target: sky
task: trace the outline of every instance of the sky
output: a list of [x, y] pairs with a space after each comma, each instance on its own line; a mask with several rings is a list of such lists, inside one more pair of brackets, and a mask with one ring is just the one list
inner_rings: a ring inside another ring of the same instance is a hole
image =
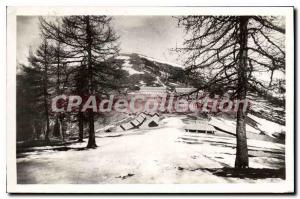
[[[177, 64], [182, 64], [178, 54], [171, 50], [182, 44], [184, 37], [184, 32], [181, 28], [177, 26], [177, 20], [169, 16], [115, 16], [112, 22], [112, 26], [120, 37], [119, 41], [121, 52], [128, 53], [138, 53], [164, 61], [166, 61]], [[30, 48], [34, 49], [40, 44], [39, 25], [38, 16], [18, 16], [17, 21], [17, 63], [27, 63], [27, 59]]]
[[[184, 60], [180, 59], [181, 55], [171, 50], [178, 46], [182, 46], [185, 37], [185, 33], [183, 29], [177, 25], [177, 20], [171, 16], [114, 16], [111, 25], [120, 37], [119, 41], [121, 53], [138, 53], [166, 62], [182, 66]], [[17, 64], [26, 64], [30, 48], [35, 49], [40, 43], [39, 23], [38, 16], [17, 16]], [[266, 73], [257, 75], [260, 79], [269, 79], [270, 74]], [[274, 78], [283, 78], [283, 73], [275, 73]]]

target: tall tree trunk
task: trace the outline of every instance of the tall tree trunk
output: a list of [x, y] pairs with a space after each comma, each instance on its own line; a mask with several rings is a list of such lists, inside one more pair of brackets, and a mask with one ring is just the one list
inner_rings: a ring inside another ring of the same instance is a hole
[[[79, 75], [78, 81], [77, 84], [77, 90], [80, 96], [83, 97], [84, 95], [84, 85], [86, 80], [85, 71], [86, 70], [85, 66], [82, 61], [81, 63], [81, 67], [78, 75]], [[78, 114], [77, 115], [78, 127], [79, 131], [79, 135], [78, 142], [83, 142], [84, 134], [84, 115], [82, 111], [81, 113], [82, 107], [82, 102], [79, 106]]]
[[80, 107], [80, 109], [77, 116], [78, 120], [79, 133], [79, 137], [78, 142], [83, 142], [83, 134], [84, 136], [83, 127], [83, 114], [80, 110], [82, 109]]
[[46, 119], [46, 123], [45, 140], [46, 144], [50, 143], [49, 135], [50, 127], [49, 115], [48, 102], [48, 69], [48, 65], [47, 60], [48, 62], [47, 56], [48, 52], [47, 51], [47, 43], [45, 42], [44, 52], [45, 58], [44, 72], [43, 83], [43, 88], [44, 106]]
[[[61, 67], [60, 63], [61, 53], [61, 46], [60, 42], [57, 42], [57, 46], [55, 50], [55, 53], [57, 61], [57, 67], [56, 74], [57, 78], [56, 85], [56, 91], [57, 95], [60, 95], [62, 93], [61, 90], [60, 86], [61, 82]], [[63, 141], [64, 141], [65, 135], [64, 137], [64, 132], [62, 131], [63, 127], [63, 115], [60, 113], [59, 112], [56, 116], [56, 118], [54, 128], [56, 130], [52, 132], [56, 133], [52, 135], [55, 135], [57, 137], [61, 136]], [[59, 32], [57, 32], [57, 33], [59, 37]]]
[[89, 113], [88, 118], [89, 116], [89, 138], [87, 148], [93, 148], [97, 147], [95, 139], [94, 123], [94, 114], [92, 110], [90, 110]]
[[[89, 95], [93, 95], [94, 93], [93, 79], [92, 60], [92, 39], [90, 23], [90, 17], [88, 16], [86, 16], [86, 28], [87, 42], [88, 64], [88, 79], [89, 91]], [[89, 134], [89, 138], [87, 148], [93, 148], [97, 147], [95, 139], [94, 120], [94, 114], [93, 110], [89, 110], [88, 113]]]
[[45, 39], [44, 42], [44, 50], [43, 48], [44, 53], [43, 57], [44, 61], [43, 66], [44, 67], [42, 83], [43, 85], [43, 96], [44, 108], [46, 120], [45, 141], [45, 143], [48, 144], [50, 143], [49, 135], [50, 127], [49, 115], [48, 102], [48, 63], [49, 59], [48, 61], [47, 41]]
[[45, 137], [45, 141], [47, 144], [50, 143], [49, 134], [50, 123], [49, 118], [49, 112], [48, 108], [47, 95], [47, 84], [48, 83], [44, 82], [44, 105], [46, 120], [46, 124]]
[[61, 114], [60, 113], [59, 117], [60, 131], [63, 142], [65, 141], [66, 136], [65, 132], [66, 132], [64, 120], [64, 116]]
[[60, 121], [59, 120], [59, 116], [57, 115], [55, 119], [55, 121], [53, 129], [53, 136], [57, 137], [61, 136], [60, 127], [61, 129]]
[[[243, 15], [240, 19], [240, 36], [239, 40], [240, 48], [239, 56], [238, 77], [238, 85], [237, 92], [238, 100], [242, 100], [245, 102], [247, 91], [247, 44], [248, 30], [247, 32], [248, 17]], [[247, 113], [244, 110], [244, 104], [240, 102], [237, 112], [236, 140], [237, 143], [236, 152], [235, 168], [245, 168], [249, 167], [249, 163], [247, 143], [246, 132], [246, 117]]]

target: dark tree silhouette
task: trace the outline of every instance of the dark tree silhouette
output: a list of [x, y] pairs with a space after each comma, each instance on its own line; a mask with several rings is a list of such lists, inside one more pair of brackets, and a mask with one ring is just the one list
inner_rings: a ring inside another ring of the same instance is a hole
[[29, 57], [28, 59], [29, 63], [29, 67], [32, 68], [31, 70], [28, 68], [25, 72], [32, 73], [34, 72], [38, 75], [34, 76], [37, 78], [35, 82], [36, 83], [31, 86], [40, 88], [41, 93], [39, 98], [35, 98], [37, 99], [35, 103], [39, 103], [41, 100], [44, 107], [44, 113], [46, 122], [45, 135], [45, 140], [46, 144], [50, 143], [49, 137], [50, 129], [50, 122], [49, 103], [49, 99], [50, 95], [49, 91], [50, 83], [50, 76], [52, 72], [51, 69], [51, 64], [53, 60], [53, 57], [51, 57], [52, 52], [50, 51], [54, 49], [52, 47], [48, 42], [46, 38], [43, 38], [43, 40], [41, 44], [38, 48], [35, 53], [31, 52]]
[[43, 134], [43, 128], [45, 120], [44, 107], [42, 97], [43, 99], [43, 84], [41, 84], [43, 75], [39, 68], [35, 68], [30, 66], [20, 65], [21, 72], [17, 76], [17, 140], [26, 140], [39, 139], [41, 134]]
[[[97, 87], [101, 93], [101, 87], [97, 86], [97, 76], [101, 75], [97, 71], [97, 66], [109, 67], [112, 65], [102, 65], [111, 57], [118, 53], [118, 46], [116, 43], [118, 38], [110, 25], [111, 18], [104, 16], [69, 16], [61, 18], [61, 29], [58, 28], [57, 24], [41, 19], [42, 32], [49, 38], [63, 43], [68, 46], [68, 50], [73, 53], [72, 59], [68, 62], [76, 63], [85, 71], [79, 79], [87, 86], [87, 89], [79, 88], [78, 90], [87, 93], [80, 93], [87, 95], [95, 95]], [[89, 140], [87, 146], [89, 148], [96, 148], [94, 121], [94, 112], [90, 109], [88, 112]], [[82, 121], [79, 119], [80, 138], [78, 139], [82, 140]], [[102, 84], [100, 85], [108, 84], [108, 82], [104, 82], [102, 78]], [[78, 118], [82, 118], [81, 112]]]
[[[68, 52], [65, 50], [66, 46], [60, 41], [54, 41], [52, 45], [51, 53], [52, 61], [51, 65], [52, 65], [51, 69], [53, 69], [52, 75], [55, 82], [53, 82], [55, 90], [54, 94], [59, 95], [65, 93], [68, 85], [68, 65], [67, 63], [70, 56]], [[64, 114], [62, 113], [56, 113], [55, 118], [55, 122], [53, 131], [53, 135], [57, 137], [62, 136], [63, 141], [65, 137], [65, 133]], [[57, 35], [59, 36], [60, 32], [59, 25], [58, 28]], [[47, 35], [43, 36], [47, 38]]]
[[[285, 30], [282, 18], [278, 17], [248, 16], [185, 16], [178, 18], [179, 24], [185, 28], [187, 36], [183, 47], [176, 49], [180, 52], [185, 54], [187, 70], [191, 75], [198, 75], [205, 82], [198, 85], [198, 89], [207, 89], [211, 86], [224, 92], [231, 91], [232, 95], [231, 97], [240, 100], [245, 100], [249, 91], [266, 92], [272, 94], [272, 92], [278, 85], [278, 80], [273, 80], [275, 71], [285, 72], [285, 59], [284, 36]], [[245, 120], [247, 115], [247, 111], [243, 111], [243, 104], [240, 104], [237, 111], [237, 117], [236, 136], [237, 142], [235, 168], [246, 168], [249, 166], [246, 133], [246, 125]], [[259, 77], [261, 73], [265, 73], [270, 79], [268, 82]]]

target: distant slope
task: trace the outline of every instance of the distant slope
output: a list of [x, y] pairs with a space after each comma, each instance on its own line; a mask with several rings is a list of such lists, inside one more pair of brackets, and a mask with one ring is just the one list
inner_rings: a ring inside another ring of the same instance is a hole
[[133, 91], [138, 90], [142, 86], [164, 86], [169, 89], [173, 89], [175, 87], [180, 87], [185, 86], [187, 82], [185, 77], [183, 68], [177, 65], [161, 61], [142, 55], [134, 53], [128, 54], [122, 53], [118, 57], [114, 58], [122, 65], [122, 69], [128, 73], [128, 77], [124, 79], [124, 84], [128, 84], [128, 91]]

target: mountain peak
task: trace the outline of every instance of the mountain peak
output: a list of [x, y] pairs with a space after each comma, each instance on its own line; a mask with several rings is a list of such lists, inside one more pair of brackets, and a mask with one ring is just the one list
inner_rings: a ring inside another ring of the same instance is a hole
[[121, 62], [122, 68], [128, 74], [128, 78], [124, 81], [130, 86], [130, 90], [138, 90], [142, 86], [164, 86], [170, 88], [172, 88], [180, 86], [184, 86], [184, 72], [183, 68], [178, 66], [178, 65], [163, 61], [144, 55], [136, 53], [121, 53], [115, 58]]
[[120, 58], [128, 56], [126, 57], [133, 57], [131, 56], [135, 57], [138, 56], [138, 57], [146, 59], [150, 61], [157, 62], [157, 63], [169, 65], [175, 67], [184, 68], [184, 66], [179, 64], [173, 63], [165, 60], [161, 60], [157, 58], [156, 58], [146, 55], [139, 53], [131, 53], [125, 52], [127, 53], [120, 53], [118, 57], [117, 58], [119, 57]]

